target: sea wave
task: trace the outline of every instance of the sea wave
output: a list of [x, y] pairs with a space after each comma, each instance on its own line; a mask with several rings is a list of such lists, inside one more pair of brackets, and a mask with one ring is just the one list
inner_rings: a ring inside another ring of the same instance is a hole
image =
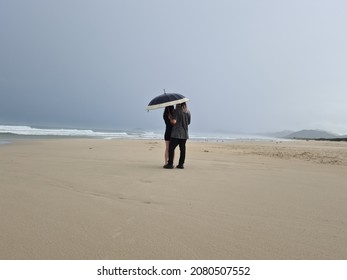
[[[81, 137], [90, 138], [113, 139], [148, 139], [163, 140], [163, 132], [158, 132], [139, 130], [130, 130], [98, 131], [90, 129], [43, 128], [37, 128], [29, 126], [13, 125], [0, 125], [0, 140], [4, 141], [15, 138], [38, 137]], [[280, 139], [257, 135], [238, 134], [200, 133], [190, 133], [190, 140], [197, 141], [216, 141], [214, 142], [225, 141], [246, 140], [253, 141], [270, 141], [279, 140], [284, 141], [284, 139]]]
[[120, 138], [148, 139], [153, 139], [162, 138], [161, 135], [153, 132], [137, 131], [96, 131], [89, 129], [67, 129], [63, 128], [59, 129], [53, 128], [36, 128], [29, 126], [20, 126], [0, 125], [0, 134], [6, 135], [29, 136], [54, 136], [77, 137], [93, 137], [109, 139]]

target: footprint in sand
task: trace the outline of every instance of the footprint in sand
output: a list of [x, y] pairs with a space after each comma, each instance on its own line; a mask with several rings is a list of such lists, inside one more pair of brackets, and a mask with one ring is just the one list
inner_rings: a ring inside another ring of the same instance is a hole
[[153, 181], [145, 179], [141, 179], [140, 182], [149, 184], [152, 183], [153, 183]]
[[122, 235], [122, 230], [116, 229], [118, 230], [114, 230], [116, 231], [112, 234], [112, 238], [115, 238], [113, 239], [117, 238]]

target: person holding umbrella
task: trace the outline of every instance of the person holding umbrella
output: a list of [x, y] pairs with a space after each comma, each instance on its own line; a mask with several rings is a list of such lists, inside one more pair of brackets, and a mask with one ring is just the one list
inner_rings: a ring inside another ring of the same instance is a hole
[[176, 167], [180, 169], [184, 169], [185, 158], [186, 154], [186, 142], [189, 138], [188, 131], [188, 127], [191, 121], [191, 116], [190, 112], [187, 107], [186, 102], [179, 104], [177, 104], [172, 117], [171, 122], [173, 125], [171, 134], [171, 138], [169, 146], [169, 156], [168, 163], [164, 165], [164, 169], [173, 169], [173, 160], [175, 148], [179, 145], [180, 150], [180, 154], [179, 163]]

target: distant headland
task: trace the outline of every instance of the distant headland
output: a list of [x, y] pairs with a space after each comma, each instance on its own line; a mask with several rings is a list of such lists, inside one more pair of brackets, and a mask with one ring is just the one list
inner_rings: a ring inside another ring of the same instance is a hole
[[268, 136], [281, 138], [288, 139], [311, 140], [330, 141], [347, 141], [347, 135], [340, 135], [332, 133], [322, 130], [310, 130], [304, 129], [306, 130], [294, 131], [284, 131], [273, 133], [267, 133], [266, 135]]

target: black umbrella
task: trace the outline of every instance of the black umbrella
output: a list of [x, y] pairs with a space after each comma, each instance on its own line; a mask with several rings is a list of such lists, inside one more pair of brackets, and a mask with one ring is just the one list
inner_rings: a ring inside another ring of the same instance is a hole
[[180, 94], [176, 93], [166, 93], [164, 89], [164, 94], [162, 94], [152, 99], [148, 105], [146, 109], [149, 111], [150, 110], [161, 108], [168, 106], [179, 104], [189, 101], [189, 99]]

